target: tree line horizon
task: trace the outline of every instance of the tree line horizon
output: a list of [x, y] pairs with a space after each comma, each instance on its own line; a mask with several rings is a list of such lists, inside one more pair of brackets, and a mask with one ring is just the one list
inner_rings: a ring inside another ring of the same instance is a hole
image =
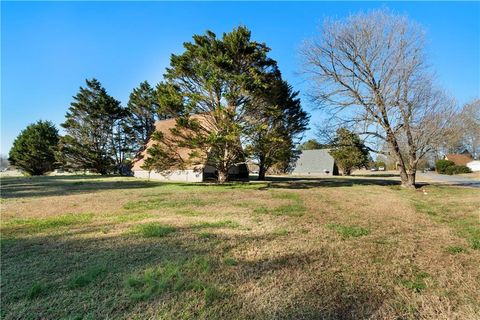
[[[126, 107], [108, 93], [97, 79], [86, 79], [86, 86], [80, 88], [66, 114], [66, 120], [61, 125], [66, 133], [61, 138], [53, 123], [41, 121], [28, 127], [17, 137], [10, 152], [10, 162], [31, 174], [41, 174], [59, 167], [74, 171], [89, 170], [102, 174], [127, 172], [133, 158], [143, 150], [150, 138], [156, 142], [147, 152], [144, 169], [159, 171], [182, 169], [199, 164], [209, 164], [217, 170], [219, 183], [227, 182], [229, 169], [248, 160], [259, 165], [259, 179], [265, 179], [266, 172], [273, 167], [285, 173], [300, 151], [298, 147], [311, 118], [303, 108], [297, 91], [283, 78], [276, 61], [268, 55], [270, 49], [266, 44], [252, 40], [251, 31], [243, 25], [219, 36], [209, 30], [204, 35], [193, 35], [192, 42], [184, 42], [184, 53], [172, 55], [162, 81], [153, 88], [146, 80], [133, 89]], [[309, 94], [315, 106], [329, 115], [329, 120], [318, 126], [317, 136], [333, 148], [332, 154], [348, 174], [352, 168], [364, 166], [371, 153], [388, 156], [398, 164], [402, 186], [413, 187], [419, 161], [439, 152], [464, 147], [478, 157], [480, 138], [480, 104], [478, 98], [458, 112], [455, 103], [435, 82], [426, 60], [423, 28], [406, 17], [387, 10], [376, 10], [365, 13], [358, 13], [341, 20], [326, 19], [320, 35], [307, 41], [300, 51], [305, 66], [302, 71], [309, 81]], [[168, 136], [155, 131], [155, 121], [175, 117], [175, 125]], [[187, 158], [178, 155], [179, 147], [192, 150]], [[203, 115], [202, 122], [192, 115]]]

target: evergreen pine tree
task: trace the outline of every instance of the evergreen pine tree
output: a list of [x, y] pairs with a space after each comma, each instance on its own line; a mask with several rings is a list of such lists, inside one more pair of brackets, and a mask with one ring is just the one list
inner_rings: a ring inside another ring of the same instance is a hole
[[57, 130], [51, 122], [47, 121], [39, 121], [26, 127], [13, 142], [13, 145], [9, 153], [9, 158], [10, 164], [23, 170], [31, 175], [41, 175], [54, 169], [55, 162], [55, 152], [57, 148], [59, 139]]
[[[176, 139], [168, 141], [161, 141], [161, 137], [157, 137], [157, 146], [149, 150], [151, 157], [145, 164], [146, 169], [161, 170], [164, 164], [174, 157], [176, 149], [181, 146], [192, 150], [191, 159], [199, 159], [199, 154], [204, 154], [204, 161], [215, 168], [218, 173], [218, 182], [227, 181], [229, 168], [246, 161], [241, 139], [245, 133], [246, 111], [253, 92], [262, 87], [266, 88], [265, 80], [268, 74], [277, 72], [276, 62], [266, 56], [269, 50], [266, 45], [251, 40], [251, 33], [246, 27], [239, 27], [229, 33], [225, 33], [220, 39], [210, 30], [204, 35], [195, 35], [192, 42], [184, 43], [185, 51], [182, 55], [172, 55], [171, 62], [165, 76], [167, 83], [159, 88], [165, 93], [164, 98], [182, 105], [182, 112], [173, 131]], [[190, 116], [196, 114], [202, 114], [204, 118], [203, 124]]]
[[247, 149], [250, 157], [256, 162], [259, 167], [259, 171], [258, 180], [264, 180], [268, 169], [275, 165], [284, 173], [296, 157], [299, 151], [295, 150], [295, 145], [300, 136], [306, 129], [308, 124], [309, 118], [306, 112], [302, 109], [298, 93], [293, 91], [292, 87], [285, 81], [278, 78], [270, 83], [270, 88], [267, 90], [261, 90], [258, 98], [251, 101], [251, 106], [249, 112], [249, 128], [248, 139], [249, 143]]
[[132, 148], [136, 152], [143, 150], [155, 128], [156, 114], [158, 107], [156, 102], [155, 91], [146, 80], [136, 88], [135, 87], [130, 95], [127, 107], [128, 114], [125, 120], [126, 126], [130, 129], [129, 134], [133, 144]]
[[338, 166], [342, 171], [343, 175], [350, 175], [353, 168], [367, 167], [370, 159], [368, 150], [357, 134], [354, 133], [345, 128], [339, 128], [331, 144], [332, 147], [330, 153], [335, 160]]
[[81, 87], [74, 99], [66, 115], [66, 120], [62, 125], [66, 132], [65, 136], [61, 138], [59, 154], [59, 159], [63, 164], [67, 168], [78, 170], [90, 170], [101, 174], [105, 174], [118, 169], [120, 158], [117, 154], [123, 148], [118, 148], [115, 137], [120, 129], [118, 123], [124, 118], [126, 113], [118, 101], [109, 95], [98, 80], [93, 79], [91, 80], [86, 80], [86, 87]]

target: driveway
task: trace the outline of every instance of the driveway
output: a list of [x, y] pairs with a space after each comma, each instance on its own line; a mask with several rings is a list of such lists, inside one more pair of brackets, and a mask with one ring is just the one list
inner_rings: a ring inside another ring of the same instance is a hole
[[434, 172], [430, 172], [424, 173], [418, 172], [417, 174], [418, 180], [424, 180], [427, 182], [436, 182], [449, 185], [460, 186], [464, 186], [480, 188], [480, 180], [464, 177], [452, 175], [453, 176], [447, 175], [438, 174]]

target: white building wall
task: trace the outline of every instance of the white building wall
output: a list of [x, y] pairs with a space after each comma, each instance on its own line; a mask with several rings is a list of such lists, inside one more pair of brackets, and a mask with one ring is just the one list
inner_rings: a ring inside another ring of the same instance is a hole
[[473, 160], [475, 161], [470, 161], [472, 162], [467, 163], [467, 167], [468, 167], [474, 172], [480, 171], [480, 160]]
[[334, 167], [334, 159], [329, 153], [329, 149], [319, 149], [315, 150], [304, 150], [299, 156], [296, 162], [293, 170], [290, 174], [297, 175], [329, 175], [329, 176], [333, 175]]
[[202, 171], [186, 170], [177, 170], [166, 173], [167, 172], [159, 172], [143, 170], [137, 170], [133, 172], [135, 177], [155, 180], [164, 181], [191, 182], [203, 182], [203, 175]]

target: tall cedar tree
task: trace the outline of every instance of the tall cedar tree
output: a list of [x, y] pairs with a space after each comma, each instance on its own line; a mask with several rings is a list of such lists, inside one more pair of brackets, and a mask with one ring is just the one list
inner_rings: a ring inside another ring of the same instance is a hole
[[9, 153], [9, 160], [11, 164], [23, 170], [31, 175], [41, 175], [54, 169], [55, 162], [55, 152], [57, 148], [59, 139], [58, 132], [54, 125], [48, 121], [39, 121], [26, 127], [13, 142], [13, 145]]
[[314, 150], [321, 149], [326, 147], [325, 145], [319, 142], [315, 139], [310, 139], [298, 146], [298, 150], [302, 151], [305, 150]]
[[127, 107], [128, 114], [125, 120], [127, 126], [130, 130], [129, 134], [132, 140], [134, 152], [143, 150], [155, 129], [156, 113], [159, 105], [156, 102], [155, 90], [150, 85], [147, 81], [143, 81], [137, 88], [134, 88], [130, 95]]
[[299, 153], [295, 149], [295, 144], [297, 144], [301, 134], [306, 130], [308, 124], [309, 118], [306, 112], [302, 109], [298, 93], [293, 91], [291, 86], [287, 82], [283, 81], [279, 78], [271, 83], [269, 90], [266, 90], [261, 93], [259, 99], [252, 99], [252, 104], [254, 107], [250, 116], [248, 137], [250, 142], [247, 147], [247, 151], [252, 159], [256, 161], [259, 167], [259, 171], [258, 180], [265, 180], [265, 175], [268, 169], [275, 165], [281, 167], [284, 172]]
[[98, 80], [94, 79], [90, 80], [86, 79], [86, 88], [81, 87], [70, 107], [66, 115], [66, 120], [62, 125], [67, 134], [61, 138], [59, 154], [59, 158], [66, 168], [75, 169], [91, 170], [103, 175], [113, 171], [118, 170], [124, 157], [122, 155], [125, 148], [122, 144], [123, 139], [119, 139], [123, 125], [119, 124], [124, 119], [126, 113], [118, 101], [109, 95]]
[[[185, 51], [182, 55], [172, 55], [170, 65], [165, 75], [165, 79], [172, 90], [170, 100], [181, 102], [184, 108], [182, 116], [178, 117], [175, 128], [171, 129], [176, 139], [168, 141], [160, 135], [156, 135], [158, 143], [155, 148], [149, 149], [151, 159], [146, 161], [145, 168], [152, 170], [164, 170], [163, 166], [158, 166], [162, 158], [169, 160], [175, 158], [175, 151], [180, 147], [191, 149], [190, 162], [203, 162], [212, 166], [218, 171], [218, 181], [223, 184], [228, 178], [228, 170], [237, 164], [246, 162], [241, 140], [246, 128], [247, 107], [253, 92], [265, 87], [265, 75], [278, 72], [275, 61], [266, 56], [270, 49], [264, 44], [252, 41], [250, 31], [244, 27], [239, 27], [228, 33], [224, 33], [221, 39], [209, 30], [205, 35], [193, 35], [193, 42], [184, 43]], [[203, 114], [203, 121], [191, 117], [193, 114]], [[181, 137], [185, 132], [185, 140]]]
[[330, 153], [338, 166], [342, 171], [343, 175], [350, 175], [353, 168], [357, 168], [366, 167], [369, 162], [369, 153], [367, 148], [360, 139], [358, 135], [345, 128], [339, 128], [336, 133], [336, 135], [331, 143], [331, 148]]
[[161, 120], [180, 116], [184, 111], [185, 107], [184, 106], [183, 97], [178, 86], [174, 84], [165, 82], [161, 82], [156, 85], [155, 92], [156, 114], [158, 119]]

